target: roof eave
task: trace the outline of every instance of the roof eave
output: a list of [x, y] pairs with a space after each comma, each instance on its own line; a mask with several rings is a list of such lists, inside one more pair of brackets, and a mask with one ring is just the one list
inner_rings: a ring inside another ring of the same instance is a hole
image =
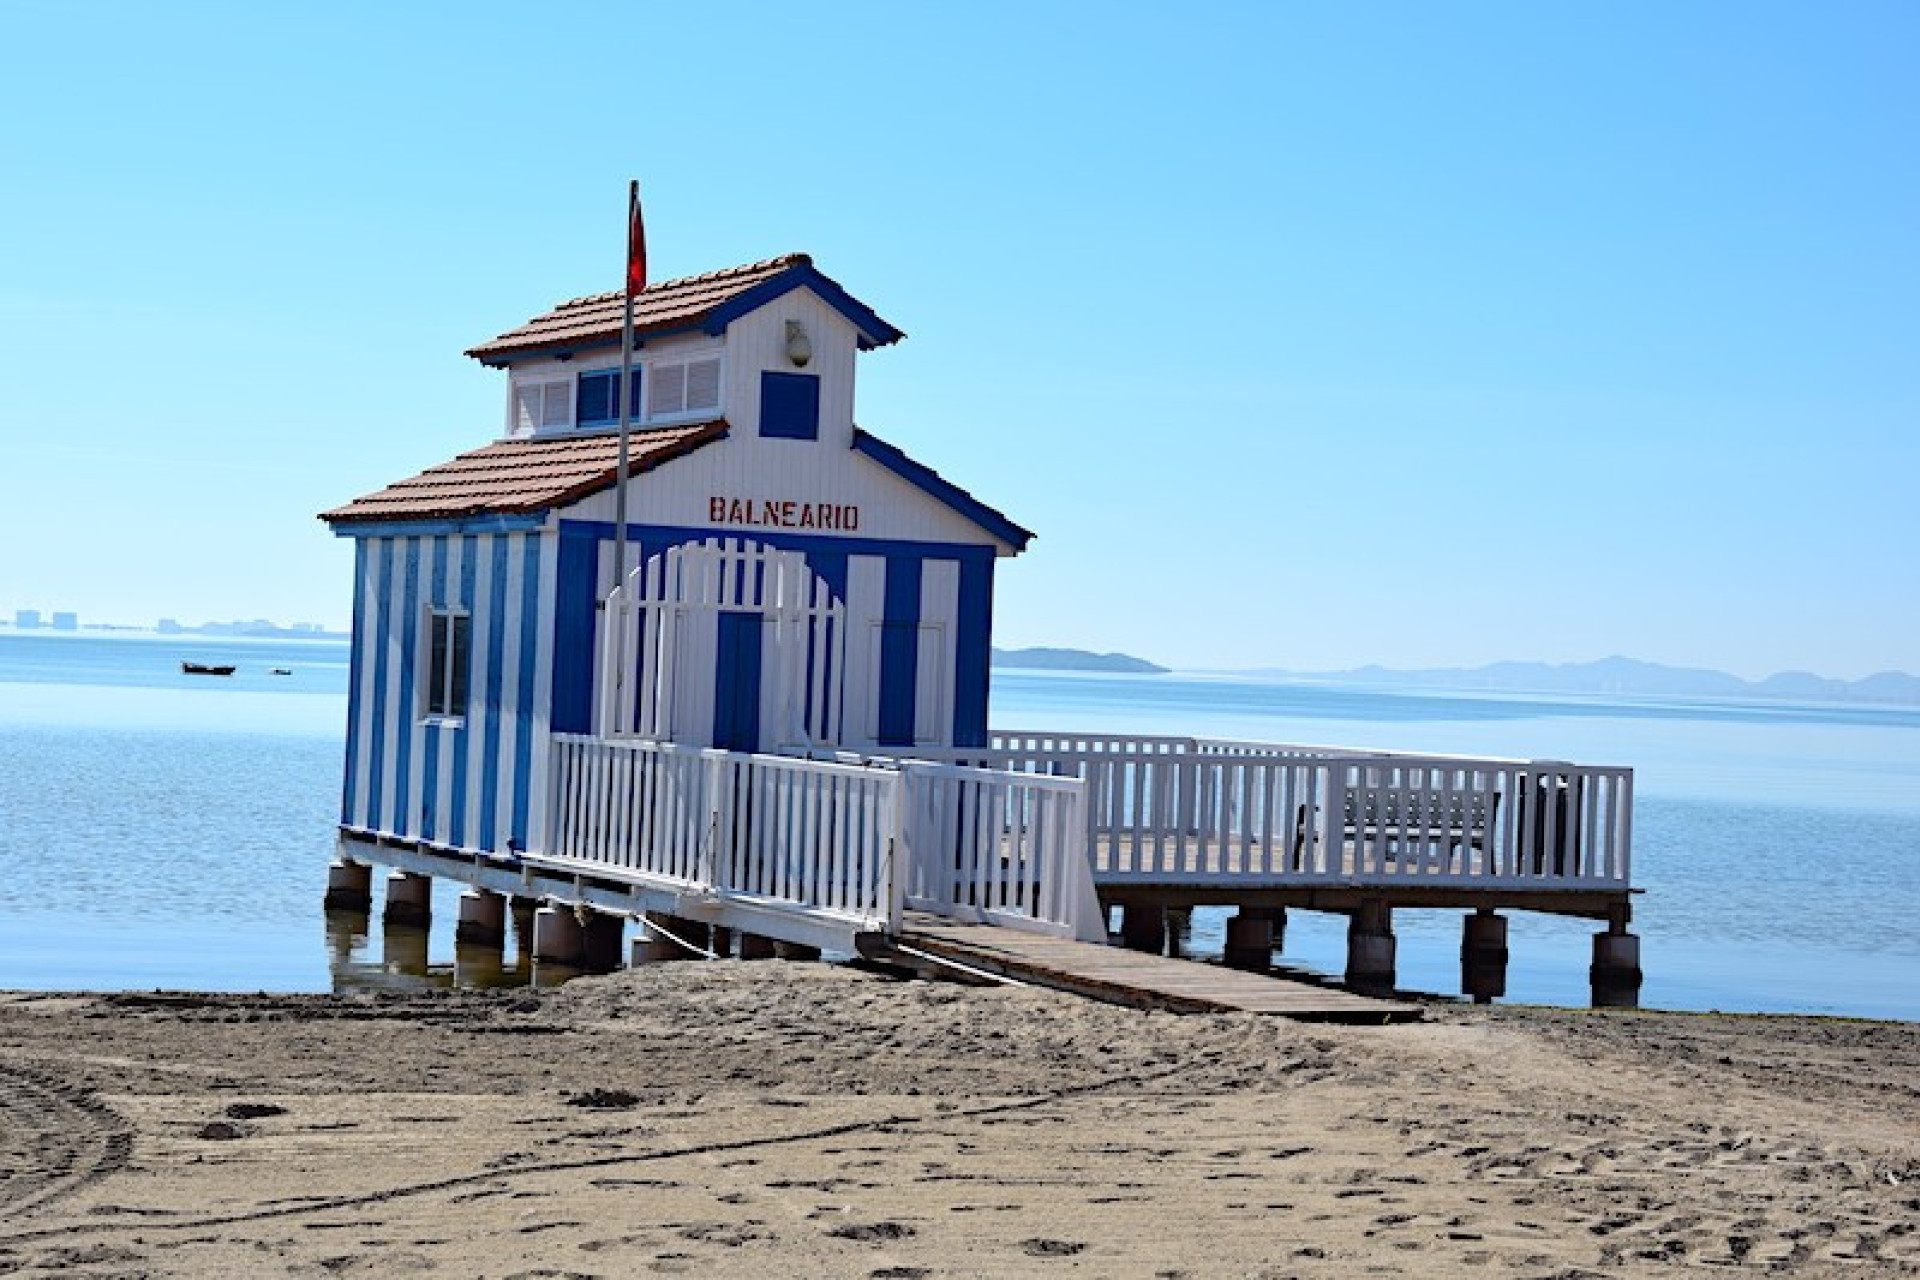
[[1011, 548], [1015, 554], [1022, 552], [1035, 535], [999, 511], [976, 498], [929, 467], [912, 459], [901, 450], [856, 427], [851, 448], [947, 506]]

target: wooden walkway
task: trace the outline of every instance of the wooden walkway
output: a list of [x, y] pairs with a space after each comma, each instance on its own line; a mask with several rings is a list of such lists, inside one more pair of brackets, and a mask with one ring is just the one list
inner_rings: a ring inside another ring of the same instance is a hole
[[1101, 945], [1039, 935], [988, 925], [958, 923], [911, 912], [899, 937], [888, 948], [898, 962], [913, 964], [915, 950], [991, 974], [1117, 1004], [1179, 1012], [1241, 1011], [1305, 1020], [1376, 1024], [1418, 1020], [1423, 1014], [1419, 1006], [1360, 996], [1334, 988]]

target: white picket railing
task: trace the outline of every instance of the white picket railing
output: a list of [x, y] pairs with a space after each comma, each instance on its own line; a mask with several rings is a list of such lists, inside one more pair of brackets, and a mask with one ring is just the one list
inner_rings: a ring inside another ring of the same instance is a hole
[[859, 930], [897, 930], [900, 910], [894, 856], [899, 810], [899, 778], [889, 772], [837, 764], [719, 751], [637, 740], [606, 740], [580, 735], [553, 736], [553, 821], [548, 853], [640, 879], [765, 904], [778, 904], [845, 921]]
[[856, 930], [898, 932], [903, 907], [1088, 940], [1104, 940], [1105, 929], [1085, 851], [1084, 785], [1076, 779], [1014, 774], [942, 764], [822, 761], [695, 748], [649, 741], [562, 734], [553, 736], [550, 856], [605, 869], [611, 875], [842, 920]]
[[1084, 785], [1077, 779], [1023, 775], [956, 765], [905, 761], [899, 767], [905, 783], [908, 860], [907, 905], [948, 916], [1020, 927], [1090, 941], [1106, 941], [1106, 927], [1085, 850]]
[[1200, 885], [1421, 884], [1512, 889], [1621, 889], [1629, 886], [1632, 771], [1625, 768], [1195, 739], [997, 732], [989, 749], [924, 753], [936, 758], [987, 769], [1079, 778], [1087, 783], [1087, 831], [1097, 884], [1143, 883]]

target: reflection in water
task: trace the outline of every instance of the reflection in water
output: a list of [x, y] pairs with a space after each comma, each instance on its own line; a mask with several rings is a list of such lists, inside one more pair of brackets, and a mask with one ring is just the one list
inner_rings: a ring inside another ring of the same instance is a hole
[[380, 930], [378, 954], [373, 948], [369, 913], [333, 910], [325, 913], [325, 941], [333, 989], [337, 993], [416, 992], [447, 988], [478, 989], [557, 986], [581, 971], [560, 966], [533, 964], [531, 960], [531, 910], [510, 912], [512, 947], [455, 942], [453, 964], [431, 962], [429, 929], [389, 924]]
[[502, 948], [481, 944], [456, 942], [453, 975], [454, 986], [464, 989], [504, 988], [532, 985], [533, 971], [524, 951], [516, 952], [512, 961], [508, 961]]

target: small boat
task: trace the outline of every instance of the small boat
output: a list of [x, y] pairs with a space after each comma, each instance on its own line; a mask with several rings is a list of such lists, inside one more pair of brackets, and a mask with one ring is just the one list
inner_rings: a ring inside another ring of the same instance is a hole
[[237, 668], [233, 665], [214, 665], [183, 661], [181, 665], [183, 674], [219, 676], [232, 676]]
[[292, 673], [291, 669], [281, 667], [271, 668], [269, 674], [275, 676], [290, 676]]

